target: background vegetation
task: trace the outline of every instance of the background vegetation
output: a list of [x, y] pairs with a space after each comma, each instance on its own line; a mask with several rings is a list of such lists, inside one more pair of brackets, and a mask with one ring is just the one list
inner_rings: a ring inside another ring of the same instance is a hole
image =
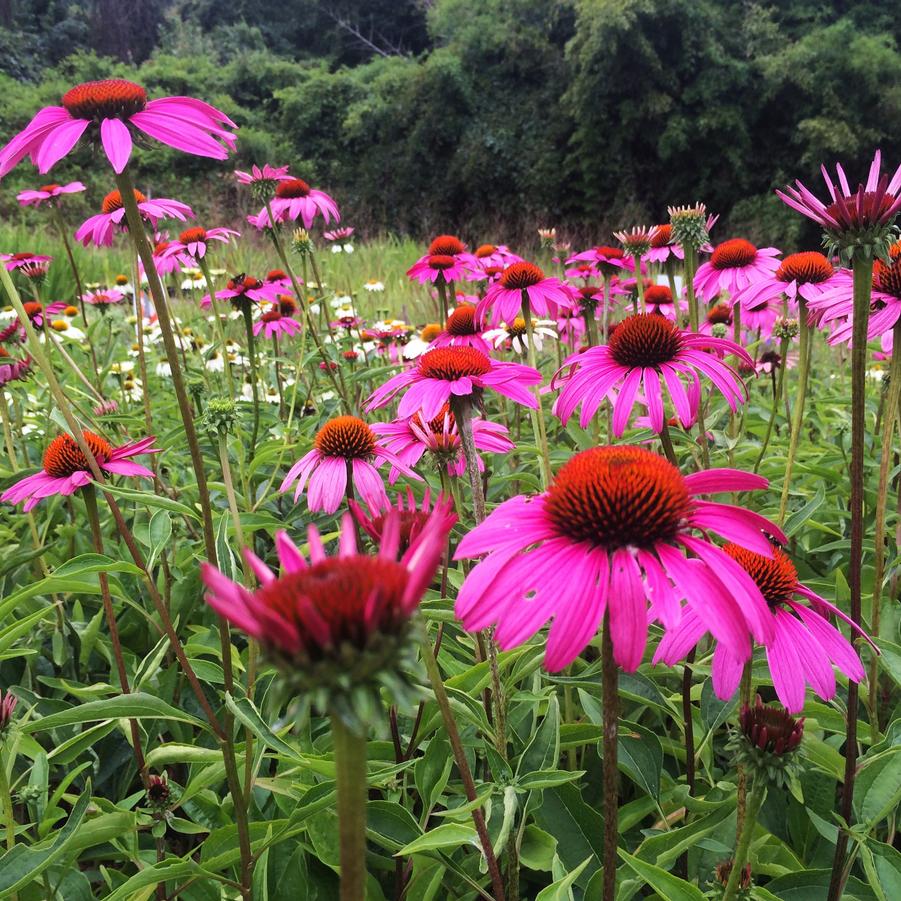
[[[350, 224], [423, 236], [442, 228], [468, 229], [474, 241], [487, 230], [514, 243], [542, 223], [563, 226], [575, 236], [637, 221], [662, 220], [667, 204], [702, 200], [725, 217], [726, 229], [787, 246], [816, 245], [818, 237], [772, 197], [772, 188], [794, 177], [814, 178], [820, 162], [840, 157], [859, 171], [879, 145], [895, 160], [901, 152], [901, 21], [889, 0], [786, 0], [768, 3], [751, 0], [371, 0], [156, 0], [0, 0], [0, 136], [12, 135], [43, 104], [55, 103], [71, 83], [115, 74], [141, 81], [153, 95], [186, 92], [226, 109], [241, 126], [238, 163], [289, 162], [298, 174], [336, 194]], [[155, 193], [179, 196], [192, 179], [206, 178], [203, 200], [187, 195], [209, 213], [235, 208], [234, 187], [222, 168], [156, 147], [143, 151], [139, 170]], [[106, 167], [87, 167], [87, 148], [54, 170], [53, 176], [104, 180]], [[0, 212], [15, 208], [14, 191], [34, 182], [34, 172], [22, 166], [3, 182]], [[93, 205], [110, 185], [98, 181], [85, 202]]]

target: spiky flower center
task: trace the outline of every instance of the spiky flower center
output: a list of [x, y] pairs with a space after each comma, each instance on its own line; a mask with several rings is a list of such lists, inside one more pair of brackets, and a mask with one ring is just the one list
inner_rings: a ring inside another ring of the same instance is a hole
[[448, 317], [446, 324], [446, 331], [453, 336], [469, 336], [478, 334], [475, 319], [475, 307], [467, 304], [459, 306], [452, 311]]
[[288, 278], [287, 274], [282, 269], [274, 269], [267, 272], [266, 279], [267, 282], [281, 281]]
[[[874, 192], [859, 190], [852, 195], [843, 197], [826, 207], [826, 213], [837, 221], [840, 231], [863, 231], [873, 227], [887, 224], [885, 217], [896, 199], [896, 195], [886, 190]], [[883, 184], [887, 184], [887, 179], [883, 175]]]
[[524, 290], [540, 283], [545, 278], [544, 273], [539, 267], [529, 262], [522, 261], [514, 263], [503, 271], [500, 280], [501, 285], [506, 289], [515, 290]]
[[638, 314], [629, 317], [619, 323], [613, 335], [609, 336], [608, 347], [612, 358], [619, 364], [626, 367], [654, 367], [673, 360], [682, 348], [683, 340], [679, 328], [662, 316], [654, 314]]
[[[420, 333], [420, 338], [423, 342], [430, 343], [440, 334], [442, 330], [440, 325], [436, 323], [427, 323], [422, 329]], [[450, 328], [448, 324], [448, 332]], [[450, 316], [448, 322], [450, 322]]]
[[745, 706], [740, 713], [739, 721], [741, 732], [753, 746], [777, 755], [792, 753], [801, 742], [803, 736], [804, 718], [797, 720], [781, 708], [769, 705], [764, 705], [758, 696], [757, 702], [753, 707]]
[[375, 452], [376, 438], [369, 426], [359, 418], [352, 416], [341, 416], [327, 422], [319, 431], [315, 440], [315, 447], [322, 455], [334, 457], [343, 457], [348, 460], [369, 458]]
[[656, 226], [656, 231], [651, 240], [651, 247], [656, 248], [660, 248], [668, 246], [672, 244], [672, 227], [669, 223]]
[[309, 184], [303, 180], [298, 178], [290, 178], [278, 182], [275, 189], [275, 196], [282, 199], [290, 199], [307, 197], [311, 191]]
[[819, 252], [809, 251], [789, 255], [784, 259], [775, 273], [775, 277], [781, 281], [788, 283], [794, 281], [804, 284], [810, 283], [817, 284], [828, 280], [834, 273], [834, 268], [827, 258]]
[[482, 352], [474, 348], [453, 346], [432, 349], [420, 357], [418, 367], [420, 376], [424, 378], [454, 381], [464, 377], [478, 377], [486, 375], [491, 369], [490, 359]]
[[623, 249], [609, 246], [602, 245], [595, 248], [595, 253], [599, 258], [614, 259], [623, 259], [624, 255]]
[[774, 556], [771, 558], [731, 543], [724, 546], [723, 550], [743, 568], [753, 579], [767, 603], [773, 608], [789, 600], [792, 596], [798, 583], [797, 569], [787, 555], [778, 548], [773, 548]]
[[631, 546], [648, 548], [662, 541], [672, 541], [683, 527], [692, 507], [690, 496], [679, 470], [662, 457], [644, 448], [629, 446], [604, 446], [577, 453], [559, 471], [548, 491], [545, 505], [549, 516], [561, 533], [577, 541], [585, 541], [608, 549]]
[[456, 262], [453, 256], [449, 255], [430, 255], [428, 258], [428, 266], [431, 268], [443, 271], [452, 268]]
[[407, 618], [402, 605], [408, 578], [407, 570], [400, 564], [390, 559], [361, 555], [328, 558], [303, 570], [286, 575], [263, 586], [255, 594], [255, 601], [297, 625], [306, 651], [312, 655], [325, 650], [304, 623], [313, 617], [327, 624], [333, 647], [347, 642], [364, 649], [372, 631], [394, 632]]
[[646, 304], [651, 306], [672, 305], [673, 301], [673, 297], [671, 289], [667, 286], [654, 284], [645, 288], [644, 296]]
[[755, 245], [745, 239], [737, 238], [724, 241], [715, 248], [711, 256], [710, 262], [712, 267], [717, 270], [723, 270], [733, 268], [743, 268], [753, 263], [757, 255], [757, 249]]
[[476, 249], [475, 256], [480, 259], [488, 257], [496, 253], [498, 249], [496, 245], [490, 244], [483, 244]]
[[279, 310], [271, 310], [262, 314], [261, 321], [265, 323], [274, 322], [279, 320], [283, 317]]
[[261, 287], [261, 282], [254, 277], [242, 273], [234, 277], [227, 282], [227, 289], [244, 293], [249, 290], [256, 289]]
[[293, 316], [297, 309], [297, 304], [291, 296], [282, 294], [278, 296], [278, 309], [281, 316]]
[[513, 322], [507, 326], [507, 332], [511, 338], [521, 337], [525, 335], [527, 331], [525, 320], [521, 317], [516, 317]]
[[706, 313], [706, 321], [711, 324], [730, 324], [732, 321], [732, 314], [731, 309], [727, 303], [717, 303]]
[[873, 286], [878, 290], [901, 299], [901, 241], [893, 244], [889, 249], [889, 257], [891, 262], [888, 264], [881, 259], [875, 259], [874, 264]]
[[[101, 207], [102, 212], [108, 215], [123, 207], [123, 202], [121, 194], [118, 190], [114, 190], [105, 196], [102, 202]], [[146, 201], [146, 196], [138, 190], [134, 190], [134, 195], [136, 203], [142, 203]]]
[[143, 87], [125, 79], [106, 79], [79, 84], [64, 94], [61, 101], [62, 105], [74, 118], [87, 119], [97, 122], [107, 118], [116, 118], [124, 120], [145, 109], [147, 102], [147, 94]]
[[[61, 434], [50, 443], [45, 452], [43, 459], [43, 467], [45, 472], [52, 476], [61, 478], [70, 476], [79, 471], [85, 471], [89, 470], [88, 460], [74, 439], [69, 434]], [[95, 458], [100, 462], [108, 460], [112, 453], [112, 448], [110, 444], [98, 435], [86, 430], [83, 434], [83, 439]]]
[[60, 185], [55, 183], [51, 183], [43, 186], [38, 190], [45, 193], [52, 194], [61, 187]]
[[430, 256], [452, 256], [463, 253], [465, 249], [464, 245], [457, 236], [449, 235], [439, 235], [431, 242], [428, 252]]
[[205, 241], [207, 234], [205, 228], [199, 226], [195, 226], [182, 231], [179, 236], [179, 241], [183, 244], [200, 243]]
[[23, 303], [23, 308], [30, 319], [32, 319], [43, 312], [43, 306], [40, 302], [34, 301]]

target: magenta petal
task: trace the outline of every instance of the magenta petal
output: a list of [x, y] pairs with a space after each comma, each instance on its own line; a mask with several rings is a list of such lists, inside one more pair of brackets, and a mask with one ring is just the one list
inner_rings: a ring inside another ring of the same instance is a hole
[[609, 620], [614, 650], [614, 659], [626, 672], [633, 672], [640, 664], [646, 647], [648, 627], [646, 612], [647, 605], [644, 587], [638, 565], [628, 550], [620, 548], [614, 552], [611, 564], [609, 595]]
[[58, 161], [68, 154], [78, 141], [90, 123], [87, 119], [70, 119], [63, 122], [47, 134], [33, 158], [41, 174], [48, 172]]
[[100, 132], [103, 148], [115, 172], [119, 174], [123, 171], [129, 160], [132, 148], [132, 139], [128, 128], [119, 118], [106, 118], [102, 120]]

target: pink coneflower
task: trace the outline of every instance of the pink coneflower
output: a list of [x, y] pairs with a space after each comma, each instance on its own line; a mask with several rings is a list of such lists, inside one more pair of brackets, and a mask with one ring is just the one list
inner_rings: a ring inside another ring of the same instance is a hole
[[252, 167], [250, 172], [239, 170], [234, 171], [236, 179], [240, 184], [250, 185], [261, 184], [268, 186], [275, 187], [277, 183], [292, 178], [288, 174], [288, 166], [274, 167], [267, 163], [262, 168], [255, 164]]
[[[292, 287], [291, 278], [281, 269], [273, 269], [268, 272], [264, 280], [265, 284], [273, 284], [281, 290], [290, 290]], [[303, 279], [297, 279], [299, 285], [303, 284]]]
[[[68, 496], [90, 483], [93, 479], [87, 460], [75, 440], [67, 434], [61, 434], [50, 443], [44, 454], [42, 470], [19, 481], [4, 492], [0, 500], [14, 504], [25, 501], [24, 510], [29, 511], [44, 498], [54, 495]], [[116, 447], [92, 432], [85, 430], [82, 437], [95, 457], [101, 470], [111, 474], [149, 478], [153, 478], [153, 472], [129, 459], [138, 455], [160, 452], [161, 448], [152, 448], [155, 438], [151, 437]]]
[[819, 252], [802, 252], [786, 256], [775, 271], [738, 291], [732, 298], [733, 303], [740, 303], [743, 309], [751, 309], [763, 302], [779, 300], [783, 295], [791, 301], [797, 301], [799, 296], [808, 301], [813, 300], [829, 290], [835, 283], [836, 270], [827, 258]]
[[81, 295], [81, 300], [86, 303], [92, 305], [97, 306], [103, 309], [110, 305], [119, 303], [126, 299], [123, 293], [114, 289], [105, 289], [107, 290], [88, 292]]
[[223, 160], [235, 149], [236, 136], [225, 128], [237, 128], [224, 113], [197, 99], [185, 97], [169, 97], [148, 101], [145, 88], [124, 79], [108, 79], [80, 84], [64, 93], [59, 107], [47, 107], [39, 111], [27, 126], [0, 151], [0, 177], [4, 176], [28, 154], [40, 173], [44, 173], [69, 153], [90, 126], [93, 137], [98, 134], [105, 153], [115, 172], [121, 174], [129, 160], [132, 148], [130, 125], [165, 144], [193, 155]]
[[[740, 376], [716, 355], [731, 354], [751, 364], [751, 359], [744, 349], [730, 341], [684, 331], [665, 318], [655, 314], [637, 314], [619, 322], [607, 345], [594, 347], [570, 357], [559, 371], [570, 370], [553, 410], [564, 424], [581, 402], [580, 426], [586, 428], [605, 397], [610, 397], [613, 403], [613, 431], [617, 437], [622, 435], [632, 413], [639, 390], [644, 394], [652, 427], [659, 433], [664, 424], [663, 386], [681, 422], [687, 426], [696, 418], [701, 394], [698, 373], [705, 375], [723, 395], [733, 411], [746, 399], [746, 392]], [[683, 377], [690, 379], [688, 389], [682, 382]]]
[[[87, 246], [92, 243], [98, 246], [111, 246], [115, 232], [127, 230], [125, 211], [120, 192], [115, 190], [106, 195], [101, 204], [101, 213], [88, 218], [75, 233], [75, 238]], [[188, 205], [176, 200], [161, 198], [148, 199], [143, 193], [135, 189], [134, 196], [143, 220], [155, 227], [160, 220], [166, 218], [175, 218], [183, 221], [194, 216], [193, 211]]]
[[429, 351], [418, 358], [416, 366], [392, 377], [371, 394], [365, 407], [367, 411], [386, 405], [401, 391], [406, 390], [398, 405], [398, 416], [408, 418], [419, 412], [427, 420], [433, 420], [452, 396], [469, 396], [490, 388], [518, 403], [537, 409], [538, 403], [528, 387], [541, 382], [542, 378], [538, 371], [522, 364], [494, 360], [473, 347], [441, 347]]
[[35, 254], [31, 252], [18, 252], [11, 254], [0, 254], [0, 259], [4, 260], [5, 267], [9, 271], [19, 271], [27, 277], [38, 277], [46, 274], [49, 264], [54, 257], [45, 255]]
[[660, 263], [667, 262], [671, 256], [679, 260], [685, 259], [683, 249], [673, 240], [671, 224], [656, 225], [655, 233], [651, 241], [651, 245], [646, 257], [649, 262]]
[[574, 301], [569, 291], [557, 278], [547, 277], [539, 267], [529, 262], [521, 261], [511, 265], [504, 270], [497, 282], [491, 285], [476, 307], [476, 320], [485, 323], [490, 309], [492, 325], [497, 326], [506, 321], [511, 321], [522, 314], [524, 295], [527, 300], [531, 313], [541, 317], [555, 319], [560, 308], [574, 307]]
[[344, 242], [349, 240], [354, 235], [355, 229], [352, 227], [343, 227], [333, 230], [323, 232], [323, 238], [330, 242]]
[[195, 226], [181, 232], [177, 241], [171, 241], [165, 251], [165, 256], [176, 256], [184, 265], [191, 266], [197, 261], [204, 258], [211, 241], [228, 244], [231, 238], [240, 235], [236, 230], [224, 227], [217, 227], [206, 229], [200, 226]]
[[679, 598], [686, 597], [702, 611], [707, 628], [739, 658], [749, 658], [748, 631], [764, 640], [772, 640], [773, 628], [764, 599], [748, 573], [703, 534], [709, 531], [766, 553], [769, 546], [760, 528], [778, 536], [780, 530], [758, 515], [738, 507], [699, 500], [701, 494], [766, 488], [767, 480], [755, 475], [728, 469], [702, 471], [683, 477], [671, 463], [647, 449], [630, 446], [604, 446], [578, 453], [561, 468], [547, 492], [534, 497], [516, 496], [498, 507], [460, 542], [455, 559], [486, 556], [468, 575], [459, 593], [455, 611], [470, 632], [495, 625], [494, 636], [502, 650], [520, 645], [553, 619], [546, 645], [545, 666], [553, 672], [570, 664], [593, 638], [608, 606], [615, 661], [626, 671], [635, 671], [645, 652], [649, 620], [657, 619], [672, 628], [682, 616]]
[[[426, 420], [418, 413], [409, 418], [400, 418], [390, 423], [373, 423], [372, 431], [381, 438], [385, 447], [394, 453], [409, 468], [416, 466], [427, 451], [431, 452], [441, 464], [445, 465], [450, 475], [461, 476], [466, 470], [461, 441], [454, 416], [447, 403], [432, 420]], [[507, 437], [509, 433], [505, 426], [474, 416], [472, 422], [474, 442], [477, 450], [493, 453], [506, 453], [514, 449], [515, 445]], [[389, 481], [392, 485], [402, 473], [392, 466], [389, 475]], [[484, 471], [484, 463], [477, 455], [478, 471]]]
[[[340, 215], [336, 202], [325, 192], [311, 188], [308, 183], [301, 179], [293, 177], [279, 181], [275, 188], [275, 195], [270, 204], [274, 218], [280, 222], [301, 219], [305, 229], [310, 229], [316, 216], [322, 216], [326, 224], [340, 221]], [[260, 213], [265, 216], [265, 209]]]
[[283, 530], [276, 533], [276, 544], [282, 575], [277, 576], [247, 548], [244, 553], [261, 586], [253, 592], [226, 577], [210, 564], [203, 564], [202, 577], [208, 591], [204, 599], [222, 616], [264, 646], [276, 658], [292, 668], [309, 667], [319, 661], [335, 658], [335, 666], [350, 647], [358, 654], [366, 653], [371, 641], [384, 653], [385, 635], [401, 635], [431, 581], [444, 550], [453, 515], [440, 512], [429, 519], [397, 563], [401, 538], [400, 513], [389, 513], [377, 557], [359, 553], [351, 514], [342, 517], [338, 556], [327, 557], [319, 531], [312, 525], [308, 528], [309, 563]]
[[31, 360], [27, 358], [21, 360], [13, 357], [2, 347], [0, 347], [0, 389], [14, 381], [26, 380], [31, 370]]
[[302, 330], [301, 323], [289, 316], [285, 316], [277, 309], [265, 311], [254, 324], [253, 333], [258, 336], [262, 331], [267, 338], [279, 336], [292, 337]]
[[473, 255], [483, 269], [487, 269], [495, 267], [505, 268], [514, 263], [523, 261], [521, 257], [511, 251], [504, 245], [484, 244], [475, 249]]
[[[901, 240], [888, 247], [888, 261], [878, 258], [874, 262], [870, 308], [867, 332], [869, 341], [890, 334], [901, 315]], [[810, 314], [821, 328], [832, 324], [835, 328], [829, 339], [830, 344], [851, 343], [852, 333], [853, 291], [853, 274], [847, 270], [840, 270], [829, 283], [829, 288], [808, 302]]]
[[661, 315], [673, 322], [678, 322], [682, 306], [681, 302], [674, 302], [672, 291], [668, 286], [659, 284], [649, 284], [644, 291], [644, 299], [647, 312]]
[[[59, 301], [44, 305], [36, 301], [23, 302], [23, 307], [31, 322], [34, 327], [39, 330], [43, 328], [45, 323], [45, 317], [48, 321], [50, 317], [65, 310], [67, 306], [66, 303]], [[23, 328], [19, 324], [17, 319], [10, 327], [23, 337], [25, 333]]]
[[576, 254], [566, 259], [566, 265], [576, 265], [580, 262], [587, 262], [591, 264], [599, 277], [611, 277], [617, 274], [621, 268], [631, 268], [622, 249], [604, 245], [600, 245]]
[[352, 416], [340, 416], [326, 423], [317, 434], [313, 449], [292, 466], [278, 490], [283, 494], [296, 482], [294, 497], [295, 503], [307, 487], [307, 501], [310, 512], [335, 513], [347, 493], [348, 481], [369, 509], [378, 509], [388, 504], [384, 483], [376, 467], [387, 461], [409, 477], [418, 480], [419, 476], [383, 445], [379, 444], [373, 430], [359, 418]]
[[[838, 608], [799, 582], [796, 568], [788, 556], [776, 547], [765, 555], [733, 543], [721, 549], [749, 574], [767, 603], [771, 637], [763, 642], [771, 675], [779, 700], [789, 712], [796, 713], [803, 709], [806, 684], [810, 684], [818, 696], [830, 701], [837, 691], [833, 665], [852, 680], [859, 682], [865, 678], [864, 667], [851, 644], [828, 619], [835, 615], [872, 644], [869, 636]], [[671, 665], [685, 656], [709, 629], [690, 597], [680, 623], [667, 631], [653, 658]], [[714, 651], [712, 671], [714, 691], [722, 700], [731, 699], [738, 687], [746, 658], [736, 657], [732, 648], [719, 642]], [[796, 595], [806, 599], [807, 605], [796, 599]]]
[[348, 503], [353, 517], [366, 534], [379, 546], [387, 533], [387, 528], [393, 528], [395, 520], [399, 520], [400, 534], [400, 553], [412, 545], [431, 521], [437, 519], [441, 522], [443, 531], [449, 533], [458, 519], [453, 510], [453, 502], [450, 496], [439, 494], [432, 506], [430, 489], [426, 488], [421, 505], [416, 502], [412, 490], [408, 487], [405, 493], [399, 493], [395, 505], [374, 509], [367, 512], [352, 498]]
[[86, 186], [79, 180], [65, 185], [53, 184], [48, 184], [36, 190], [26, 190], [19, 193], [17, 199], [20, 205], [25, 206], [33, 205], [38, 206], [44, 203], [55, 202], [64, 195], [86, 191]]
[[474, 279], [484, 278], [485, 272], [476, 257], [467, 251], [462, 241], [457, 236], [444, 234], [433, 239], [428, 249], [428, 253], [419, 259], [406, 273], [408, 277], [421, 283], [445, 284], [465, 278]]
[[774, 247], [758, 248], [746, 239], [734, 238], [723, 242], [715, 247], [709, 260], [698, 268], [694, 281], [694, 290], [706, 303], [713, 300], [724, 290], [732, 296], [755, 281], [772, 275], [779, 267], [780, 263], [776, 258], [781, 251]]
[[[166, 254], [172, 243], [168, 238], [168, 232], [154, 234], [154, 242], [152, 250], [152, 257], [155, 269], [161, 277], [180, 271], [181, 265], [179, 258]], [[143, 262], [139, 260], [139, 268], [141, 275], [145, 275]]]
[[444, 327], [432, 340], [432, 347], [457, 346], [466, 346], [473, 347], [486, 354], [490, 353], [491, 348], [487, 341], [482, 337], [482, 330], [477, 323], [475, 306], [467, 303], [459, 305], [449, 314]]
[[[228, 280], [225, 288], [217, 292], [215, 296], [219, 300], [229, 300], [235, 303], [243, 299], [260, 303], [279, 303], [280, 290], [275, 283], [264, 283], [252, 276], [241, 273]], [[211, 303], [209, 293], [201, 299], [201, 306], [206, 309]]]
[[776, 191], [777, 195], [789, 206], [819, 224], [835, 244], [843, 245], [849, 241], [867, 243], [878, 240], [901, 209], [901, 165], [891, 178], [881, 171], [881, 151], [877, 150], [870, 167], [866, 184], [852, 191], [841, 164], [836, 164], [837, 186], [833, 181], [824, 165], [820, 167], [832, 201], [828, 205], [822, 202], [798, 180], [795, 187], [787, 186], [784, 191]]

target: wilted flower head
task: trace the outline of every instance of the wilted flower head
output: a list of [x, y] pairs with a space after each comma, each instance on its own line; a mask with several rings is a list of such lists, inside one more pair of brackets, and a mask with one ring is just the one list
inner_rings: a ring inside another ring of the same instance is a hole
[[146, 794], [148, 806], [157, 812], [161, 812], [167, 809], [169, 805], [171, 797], [171, 790], [168, 781], [167, 773], [164, 771], [161, 775], [151, 774], [148, 779], [148, 783]]

